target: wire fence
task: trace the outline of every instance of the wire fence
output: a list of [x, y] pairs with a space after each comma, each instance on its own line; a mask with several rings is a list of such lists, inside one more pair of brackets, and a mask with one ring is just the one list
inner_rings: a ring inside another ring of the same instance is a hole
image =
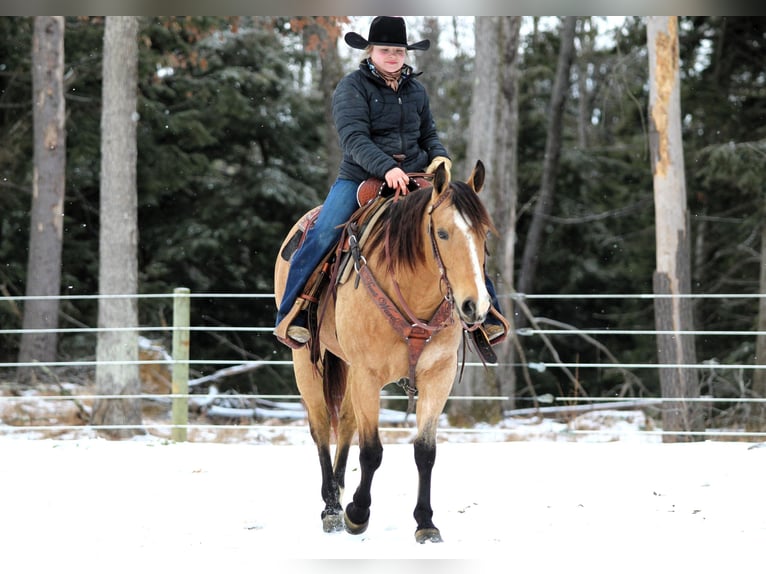
[[[61, 433], [67, 431], [137, 430], [155, 433], [169, 433], [173, 439], [186, 440], [188, 431], [213, 431], [230, 430], [267, 433], [298, 432], [308, 436], [307, 422], [297, 394], [270, 395], [252, 394], [203, 395], [189, 392], [188, 368], [198, 366], [245, 370], [268, 366], [290, 367], [293, 361], [276, 359], [250, 361], [183, 357], [174, 348], [164, 356], [137, 360], [102, 361], [91, 359], [47, 361], [0, 361], [0, 382], [10, 387], [14, 370], [21, 368], [55, 369], [64, 367], [93, 368], [99, 365], [155, 365], [167, 367], [169, 371], [183, 367], [187, 372], [186, 385], [178, 386], [174, 376], [172, 392], [162, 394], [152, 393], [107, 395], [73, 392], [72, 388], [61, 387], [58, 394], [29, 391], [13, 394], [0, 392], [0, 436], [22, 433]], [[650, 410], [659, 408], [666, 403], [683, 403], [761, 405], [766, 399], [744, 393], [735, 397], [643, 397], [555, 396], [548, 394], [534, 397], [535, 406], [506, 411], [506, 417], [546, 417], [571, 420], [580, 414], [594, 411], [636, 409]], [[146, 419], [135, 425], [93, 425], [86, 418], [94, 401], [125, 400], [129, 399], [171, 406], [173, 411], [189, 412], [189, 406], [203, 406], [206, 417], [199, 417], [193, 422], [181, 419]], [[550, 369], [687, 369], [747, 372], [765, 368], [758, 364], [703, 361], [695, 364], [681, 364], [646, 362], [597, 362], [534, 361], [525, 363], [500, 364], [504, 367], [524, 367], [537, 372], [544, 372]], [[186, 337], [193, 332], [272, 333], [273, 327], [243, 326], [197, 326], [188, 324], [188, 307], [185, 323], [174, 318], [174, 325], [127, 327], [87, 327], [35, 329], [34, 333], [51, 333], [73, 335], [137, 331], [143, 334], [163, 334]], [[524, 328], [516, 330], [517, 337], [554, 336], [650, 336], [665, 335], [758, 337], [766, 335], [765, 331], [749, 330], [711, 331], [661, 331], [648, 329]], [[14, 303], [37, 299], [80, 300], [125, 299], [167, 299], [177, 303], [182, 300], [232, 298], [273, 301], [273, 294], [253, 293], [234, 294], [190, 293], [185, 289], [173, 293], [126, 295], [0, 296], [0, 303]], [[741, 428], [719, 428], [696, 431], [667, 431], [646, 427], [630, 428], [619, 432], [650, 438], [671, 435], [701, 438], [759, 440], [766, 436], [766, 432]], [[761, 298], [758, 294], [671, 295], [655, 294], [514, 294], [511, 299], [522, 300], [559, 299], [563, 300], [602, 299], [710, 298], [714, 299]], [[19, 405], [38, 404], [43, 412], [62, 402], [78, 405], [82, 420], [75, 423], [15, 420], [13, 413]], [[443, 434], [481, 435], [508, 440], [519, 434], [519, 427], [502, 423], [471, 428], [454, 428], [447, 424], [439, 432]], [[382, 431], [407, 435], [412, 433], [414, 421], [403, 417], [401, 411], [393, 409], [382, 416]], [[616, 430], [606, 428], [580, 428], [571, 425], [559, 430], [568, 436], [614, 437]], [[511, 396], [450, 396], [449, 401], [490, 401], [510, 402]], [[20, 336], [29, 330], [19, 328], [0, 328], [0, 335]], [[407, 398], [383, 393], [383, 399], [390, 404]], [[498, 368], [467, 361], [465, 367]], [[216, 379], [215, 375], [200, 378], [205, 382]], [[267, 424], [255, 422], [264, 419], [273, 421]], [[219, 419], [210, 423], [211, 414]], [[228, 406], [237, 403], [240, 408]]]

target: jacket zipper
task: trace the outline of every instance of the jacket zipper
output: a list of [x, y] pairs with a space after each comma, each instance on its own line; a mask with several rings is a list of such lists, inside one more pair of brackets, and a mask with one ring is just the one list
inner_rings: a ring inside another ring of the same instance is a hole
[[402, 101], [401, 96], [397, 96], [400, 109], [399, 135], [400, 137], [400, 147], [402, 154], [406, 153], [404, 142], [404, 119], [405, 121], [404, 114], [403, 105]]

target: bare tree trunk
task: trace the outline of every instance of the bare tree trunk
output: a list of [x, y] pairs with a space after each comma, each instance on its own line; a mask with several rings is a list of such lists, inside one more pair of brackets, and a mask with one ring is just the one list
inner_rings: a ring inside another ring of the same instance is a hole
[[[99, 302], [99, 328], [138, 327], [137, 300], [131, 296], [137, 294], [137, 255], [136, 138], [138, 21], [137, 17], [109, 16], [106, 20], [104, 39], [103, 72], [102, 141], [100, 207], [99, 282], [101, 295], [127, 295], [126, 297], [102, 298]], [[96, 377], [97, 393], [104, 395], [139, 394], [141, 389], [138, 364], [138, 330], [100, 332], [98, 336]], [[141, 425], [141, 399], [99, 399], [94, 405], [91, 423], [99, 425]], [[138, 429], [115, 429], [104, 433], [113, 438], [130, 436], [138, 433]]]
[[[758, 432], [766, 430], [766, 405], [762, 403], [753, 403], [746, 421], [747, 430]], [[760, 294], [766, 294], [766, 225], [762, 225], [761, 236], [761, 260], [759, 290]], [[766, 367], [754, 370], [752, 390], [755, 397], [766, 398]], [[763, 367], [766, 363], [766, 336], [758, 335], [756, 339], [756, 362]], [[757, 331], [766, 331], [766, 297], [760, 297], [759, 302], [759, 310], [757, 326]], [[766, 207], [763, 212], [766, 214]]]
[[[530, 293], [533, 289], [543, 237], [543, 230], [546, 218], [552, 210], [556, 175], [560, 155], [563, 112], [569, 88], [570, 70], [574, 55], [574, 40], [577, 18], [569, 16], [564, 19], [561, 26], [561, 42], [555, 80], [551, 97], [550, 111], [540, 191], [535, 206], [531, 223], [526, 237], [518, 283], [518, 290], [522, 293]], [[519, 316], [519, 325], [525, 324], [523, 317]]]
[[319, 88], [322, 94], [324, 104], [323, 115], [326, 128], [325, 133], [325, 146], [328, 170], [326, 190], [319, 196], [323, 197], [331, 187], [337, 177], [337, 170], [342, 158], [340, 148], [332, 114], [332, 95], [337, 84], [343, 74], [343, 70], [338, 48], [341, 25], [335, 17], [322, 17], [314, 25], [307, 27], [306, 34], [316, 34], [319, 39], [319, 46], [318, 50], [320, 63]]
[[327, 128], [325, 137], [328, 167], [328, 174], [327, 191], [331, 187], [337, 177], [338, 167], [341, 162], [341, 152], [332, 117], [332, 92], [342, 75], [342, 67], [336, 43], [333, 43], [321, 57], [322, 67], [320, 82], [325, 104], [324, 115]]
[[499, 17], [475, 17], [475, 59], [467, 150], [467, 166], [463, 169], [467, 172], [479, 158], [487, 163], [485, 190], [493, 189], [497, 184], [497, 173], [492, 162], [496, 156], [499, 89], [499, 52], [497, 48], [499, 40]]
[[574, 65], [577, 77], [578, 95], [578, 125], [577, 134], [578, 146], [582, 151], [588, 148], [588, 134], [590, 123], [591, 113], [591, 107], [590, 103], [591, 97], [589, 93], [587, 77], [588, 71], [588, 64], [591, 60], [593, 49], [593, 25], [590, 18], [582, 18], [579, 23], [580, 54]]
[[429, 38], [431, 42], [430, 50], [414, 53], [407, 57], [415, 56], [417, 58], [414, 63], [416, 70], [421, 71], [425, 71], [425, 73], [417, 78], [426, 88], [427, 92], [429, 93], [431, 106], [433, 111], [435, 101], [438, 101], [438, 90], [444, 80], [441, 69], [442, 65], [442, 55], [440, 43], [441, 30], [438, 17], [426, 16], [423, 22], [423, 29], [419, 36], [425, 38]]
[[[480, 159], [487, 165], [487, 178], [482, 198], [493, 218], [499, 233], [497, 238], [491, 238], [487, 272], [492, 279], [499, 295], [512, 293], [513, 283], [517, 182], [519, 42], [520, 37], [521, 17], [477, 17], [475, 23], [476, 51], [474, 85], [469, 127], [468, 158], [469, 165]], [[493, 369], [466, 369], [462, 382], [456, 387], [455, 394], [470, 396], [511, 396], [510, 403], [478, 401], [452, 403], [450, 411], [457, 421], [490, 420], [501, 417], [503, 407], [512, 405], [515, 392], [513, 333], [506, 342], [496, 348], [499, 365]], [[501, 296], [501, 307], [512, 326], [511, 305], [507, 298]], [[466, 359], [476, 363], [480, 359], [471, 353]]]
[[499, 366], [494, 370], [499, 394], [510, 398], [503, 406], [510, 409], [515, 408], [516, 378], [514, 365], [516, 361], [515, 342], [515, 322], [512, 299], [500, 295], [514, 293], [514, 278], [518, 184], [519, 80], [520, 71], [519, 58], [520, 32], [522, 18], [518, 16], [506, 16], [501, 18], [502, 60], [500, 67], [500, 126], [496, 160], [493, 168], [498, 170], [500, 185], [495, 188], [496, 194], [492, 210], [494, 222], [498, 230], [498, 238], [490, 246], [490, 252], [495, 255], [489, 258], [488, 273], [493, 279], [504, 314], [509, 322], [510, 336], [496, 348]]
[[[670, 332], [657, 335], [658, 363], [672, 366], [659, 369], [663, 398], [678, 399], [663, 403], [663, 429], [667, 431], [700, 431], [703, 427], [702, 411], [697, 403], [687, 403], [685, 399], [699, 397], [698, 371], [677, 366], [697, 363], [693, 336], [680, 334], [686, 330], [693, 330], [693, 313], [691, 300], [682, 296], [691, 293], [690, 248], [688, 229], [681, 120], [678, 34], [676, 17], [649, 17], [647, 22], [650, 92], [649, 114], [650, 120], [650, 139], [655, 205], [656, 249], [656, 270], [654, 276], [655, 308], [655, 322], [657, 330]], [[664, 435], [665, 442], [681, 442], [696, 439], [687, 435]]]
[[[498, 46], [500, 41], [500, 17], [475, 17], [474, 27], [475, 45], [475, 62], [467, 151], [467, 163], [472, 167], [478, 158], [485, 163], [487, 170], [482, 199], [492, 214], [491, 201], [497, 194], [500, 178], [496, 163], [498, 138], [500, 82], [500, 62]], [[490, 374], [479, 368], [466, 368], [462, 378], [454, 387], [453, 394], [457, 396], [485, 396], [498, 394], [497, 383]], [[473, 401], [452, 401], [448, 411], [455, 424], [471, 424], [477, 420], [487, 420], [498, 416], [499, 404]], [[460, 177], [471, 168], [453, 166], [454, 177]], [[470, 352], [466, 357], [467, 361], [475, 362], [479, 359]]]
[[[56, 297], [60, 292], [65, 186], [66, 148], [64, 88], [63, 83], [65, 22], [63, 17], [35, 16], [33, 43], [33, 98], [34, 154], [33, 191], [26, 287], [27, 297]], [[57, 358], [57, 334], [49, 332], [24, 332], [20, 342], [19, 362], [50, 362]], [[31, 330], [55, 329], [58, 325], [59, 302], [56, 298], [27, 300], [24, 305], [23, 328]], [[16, 378], [20, 384], [33, 384], [41, 373], [37, 368], [19, 368]]]

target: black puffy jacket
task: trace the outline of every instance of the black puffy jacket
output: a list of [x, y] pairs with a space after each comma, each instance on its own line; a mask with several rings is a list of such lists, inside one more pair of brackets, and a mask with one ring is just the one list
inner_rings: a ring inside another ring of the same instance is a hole
[[430, 108], [428, 95], [423, 85], [415, 79], [416, 74], [412, 73], [404, 77], [397, 92], [388, 87], [383, 80], [372, 73], [364, 60], [358, 69], [344, 77], [337, 86], [332, 98], [332, 111], [343, 155], [339, 171], [339, 178], [361, 181], [371, 176], [383, 179], [385, 173], [399, 164], [392, 156], [402, 154], [406, 157], [401, 167], [406, 172], [423, 172], [434, 157], [441, 156], [448, 157], [447, 151], [439, 140]]

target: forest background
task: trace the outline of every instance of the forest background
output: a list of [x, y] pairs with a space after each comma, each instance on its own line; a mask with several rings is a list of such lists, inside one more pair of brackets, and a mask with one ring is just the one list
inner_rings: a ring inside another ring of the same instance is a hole
[[[492, 268], [505, 310], [517, 313], [517, 279], [527, 294], [651, 294], [656, 261], [648, 109], [649, 89], [646, 18], [628, 17], [616, 23], [601, 17], [573, 18], [572, 54], [567, 64], [558, 130], [551, 130], [552, 104], [561, 59], [564, 22], [556, 18], [520, 18], [513, 94], [487, 66], [504, 67], [502, 46], [514, 24], [506, 17], [408, 18], [410, 38], [430, 37], [435, 48], [410, 58], [429, 91], [437, 126], [454, 160], [453, 176], [463, 178], [478, 158], [490, 166], [489, 194], [496, 223], [514, 232], [495, 238], [494, 253], [506, 242], [517, 244], [509, 270]], [[350, 27], [365, 33], [369, 19], [234, 17], [140, 17], [137, 121], [138, 277], [139, 293], [169, 293], [180, 285], [196, 293], [271, 293], [273, 262], [286, 231], [302, 213], [322, 201], [335, 174], [338, 150], [327, 107], [334, 84], [357, 64], [360, 55], [344, 49], [339, 36]], [[682, 120], [693, 292], [717, 295], [763, 293], [764, 201], [766, 166], [766, 17], [694, 17], [678, 19]], [[60, 293], [67, 295], [98, 294], [99, 196], [104, 18], [65, 18], [66, 184]], [[21, 296], [26, 292], [33, 162], [32, 59], [33, 17], [2, 17], [0, 27], [0, 295]], [[652, 299], [629, 298], [528, 299], [524, 305], [536, 324], [636, 331], [654, 329], [655, 311]], [[576, 337], [516, 338], [523, 366], [552, 358], [571, 363], [599, 362], [608, 354], [623, 363], [656, 363], [657, 347], [653, 336], [599, 336], [597, 340]], [[518, 398], [536, 393], [657, 396], [660, 378], [652, 370], [601, 369], [572, 377], [552, 370], [533, 374], [530, 385], [510, 389]], [[759, 327], [759, 299], [731, 297], [694, 300], [694, 322], [699, 331], [755, 332]], [[192, 347], [204, 356], [238, 360], [290, 357], [269, 333], [210, 333], [194, 334]], [[273, 326], [274, 308], [270, 301], [200, 298], [192, 306], [192, 325]], [[515, 98], [517, 111], [494, 136], [501, 143], [505, 131], [517, 133], [514, 156], [475, 157], [481, 137], [470, 122], [489, 108], [502, 109], [503, 98]], [[695, 336], [698, 361], [755, 364], [756, 337]], [[237, 389], [250, 392], [295, 392], [289, 370], [262, 369], [228, 381]], [[732, 369], [702, 378], [700, 392], [721, 398], [752, 394], [753, 375]], [[98, 312], [96, 300], [64, 300], [58, 313], [61, 326], [95, 326]], [[524, 266], [528, 234], [543, 186], [554, 191], [542, 216], [542, 239], [534, 244], [535, 272]], [[56, 355], [61, 359], [94, 356], [93, 335], [59, 336]], [[140, 325], [170, 324], [173, 302], [143, 298], [139, 305]], [[22, 327], [23, 308], [7, 301], [0, 305], [0, 324], [5, 330]], [[0, 361], [15, 361], [21, 344], [17, 334], [0, 334]], [[476, 40], [496, 33], [497, 59], [476, 56]], [[513, 164], [513, 196], [498, 173], [504, 164]], [[509, 392], [505, 381], [489, 383], [489, 391]], [[549, 163], [552, 138], [560, 151], [557, 163]]]

